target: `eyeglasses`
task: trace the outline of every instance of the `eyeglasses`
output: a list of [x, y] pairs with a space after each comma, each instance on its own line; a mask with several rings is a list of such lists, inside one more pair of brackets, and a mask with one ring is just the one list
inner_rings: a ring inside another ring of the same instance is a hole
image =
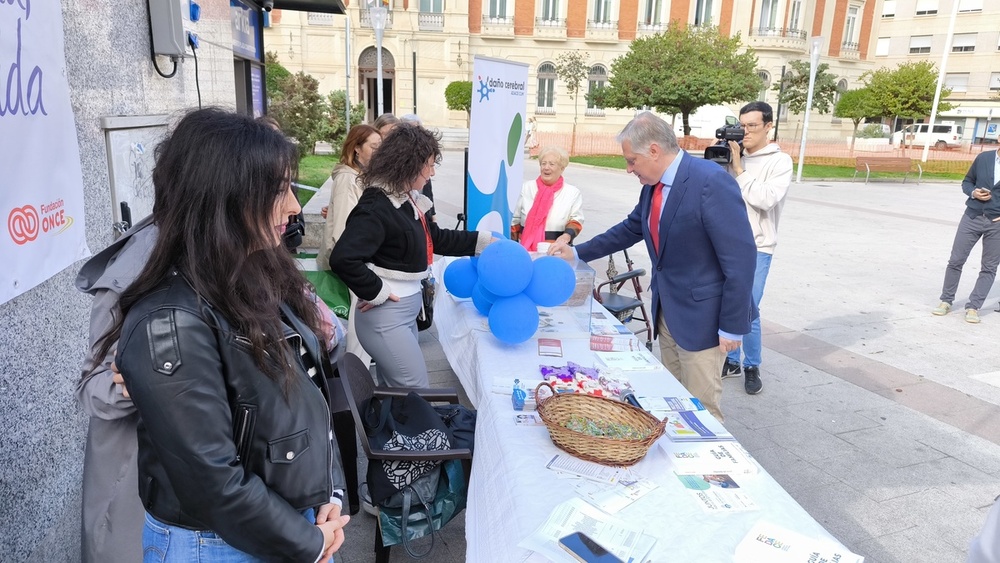
[[761, 129], [766, 125], [763, 123], [751, 123], [749, 124], [742, 124], [744, 128], [748, 131], [752, 132]]
[[540, 161], [539, 164], [541, 166], [559, 167], [559, 163], [554, 161]]

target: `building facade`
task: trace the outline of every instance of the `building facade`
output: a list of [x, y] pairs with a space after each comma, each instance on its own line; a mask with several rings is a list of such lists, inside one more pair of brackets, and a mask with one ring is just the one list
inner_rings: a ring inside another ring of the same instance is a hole
[[[596, 108], [581, 95], [577, 101], [570, 98], [554, 70], [557, 57], [568, 50], [586, 53], [590, 69], [585, 92], [607, 81], [613, 60], [627, 52], [632, 39], [664, 31], [671, 20], [687, 25], [713, 25], [729, 35], [739, 34], [744, 44], [755, 49], [765, 89], [747, 96], [776, 105], [777, 93], [771, 89], [791, 60], [808, 60], [810, 37], [823, 36], [820, 62], [828, 63], [842, 90], [860, 86], [860, 75], [874, 66], [878, 0], [477, 0], [449, 3], [443, 0], [389, 0], [390, 18], [382, 41], [386, 110], [399, 114], [415, 111], [429, 124], [441, 127], [465, 127], [466, 114], [446, 109], [443, 92], [449, 82], [471, 79], [472, 60], [477, 55], [511, 60], [529, 64], [528, 114], [535, 116], [540, 131], [569, 131], [576, 118], [579, 133], [618, 132], [634, 111]], [[342, 17], [307, 14], [272, 14], [270, 26], [265, 29], [265, 40], [284, 66], [294, 72], [303, 71], [319, 79], [322, 91], [347, 89], [352, 100], [365, 100], [369, 119], [374, 115], [375, 37], [368, 18], [366, 2], [351, 2], [347, 7], [348, 25]], [[817, 113], [810, 118], [811, 135], [835, 137], [850, 134], [851, 124]], [[802, 115], [783, 115], [783, 129], [794, 133]]]
[[[962, 126], [965, 143], [996, 143], [1000, 126], [1000, 2], [993, 0], [883, 0], [879, 14], [878, 32], [875, 41], [874, 59], [876, 66], [894, 67], [900, 63], [920, 59], [932, 60], [940, 70], [943, 55], [947, 52], [944, 85], [952, 90], [947, 100], [957, 107], [937, 115], [937, 123], [952, 123]], [[947, 45], [947, 35], [953, 11], [957, 8], [952, 44]]]

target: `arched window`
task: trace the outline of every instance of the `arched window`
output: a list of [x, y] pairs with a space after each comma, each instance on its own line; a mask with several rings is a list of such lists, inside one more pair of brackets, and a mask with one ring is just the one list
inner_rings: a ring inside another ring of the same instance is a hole
[[[777, 113], [775, 121], [787, 122], [789, 115], [787, 102], [783, 103], [779, 102], [775, 110]], [[794, 79], [794, 73], [791, 69], [787, 69], [781, 81], [785, 81], [786, 87], [790, 80]]]
[[843, 93], [848, 90], [848, 82], [846, 79], [842, 79], [837, 82], [836, 93], [834, 99], [834, 106], [838, 102], [842, 94]]
[[538, 66], [537, 75], [537, 90], [536, 113], [555, 113], [554, 104], [554, 86], [557, 76], [555, 66], [550, 62], [545, 62]]
[[[837, 82], [836, 89], [833, 101], [833, 105], [831, 108], [831, 115], [840, 99], [841, 95], [848, 89], [848, 81], [845, 79], [841, 79]], [[831, 119], [831, 123], [841, 123], [841, 119], [834, 115]]]
[[603, 115], [603, 107], [601, 107], [589, 99], [594, 92], [606, 86], [608, 76], [606, 67], [602, 65], [598, 64], [591, 67], [588, 74], [588, 84], [587, 115]]
[[757, 73], [758, 77], [762, 80], [762, 86], [758, 96], [758, 101], [762, 101], [766, 102], [767, 93], [769, 89], [771, 84], [771, 80], [769, 72], [765, 70], [759, 70]]

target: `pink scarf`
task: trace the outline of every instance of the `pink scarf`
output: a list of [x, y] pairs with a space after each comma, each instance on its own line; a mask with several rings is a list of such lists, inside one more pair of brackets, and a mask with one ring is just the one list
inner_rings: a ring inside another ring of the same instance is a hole
[[539, 176], [536, 180], [537, 192], [531, 208], [526, 217], [524, 227], [520, 240], [521, 245], [530, 251], [537, 251], [537, 243], [545, 241], [545, 228], [549, 213], [553, 204], [555, 195], [563, 186], [564, 179], [560, 176], [556, 182], [550, 186], [545, 184]]

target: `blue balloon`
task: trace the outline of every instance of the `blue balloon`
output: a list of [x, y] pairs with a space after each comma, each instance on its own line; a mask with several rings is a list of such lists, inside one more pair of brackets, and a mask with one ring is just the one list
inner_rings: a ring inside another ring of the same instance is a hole
[[572, 296], [576, 285], [576, 276], [573, 268], [566, 260], [553, 256], [545, 256], [535, 260], [533, 266], [533, 273], [530, 281], [523, 293], [539, 306], [550, 307], [562, 305]]
[[532, 272], [532, 262], [528, 251], [518, 243], [507, 240], [502, 240], [491, 244], [480, 254], [477, 267], [480, 282], [485, 289], [498, 296], [503, 297], [513, 296], [522, 292], [531, 280]]
[[447, 290], [455, 296], [461, 298], [469, 298], [472, 294], [472, 290], [478, 280], [478, 274], [476, 270], [469, 259], [462, 259], [452, 262], [446, 269], [443, 276], [444, 284]]
[[488, 323], [491, 331], [496, 338], [506, 343], [515, 344], [523, 342], [531, 338], [536, 332], [539, 322], [539, 317], [537, 308], [530, 298], [523, 294], [519, 294], [511, 297], [501, 297], [495, 302], [490, 310]]
[[474, 286], [471, 296], [473, 303], [478, 311], [484, 316], [488, 316], [493, 304], [498, 298], [482, 288], [482, 284], [478, 283]]
[[478, 260], [479, 260], [478, 256], [473, 256], [469, 258], [469, 259], [472, 264], [474, 268], [477, 268], [477, 278], [478, 276]]

